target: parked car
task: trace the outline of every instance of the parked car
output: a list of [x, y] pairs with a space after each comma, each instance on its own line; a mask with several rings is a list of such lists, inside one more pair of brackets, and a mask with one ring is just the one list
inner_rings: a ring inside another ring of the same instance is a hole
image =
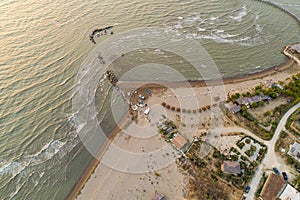
[[282, 172], [282, 175], [285, 181], [288, 181], [288, 177], [286, 173], [287, 172]]
[[279, 170], [275, 167], [274, 166], [273, 170], [277, 175], [281, 175], [280, 174]]
[[245, 193], [248, 193], [250, 190], [251, 188], [248, 184], [245, 188]]

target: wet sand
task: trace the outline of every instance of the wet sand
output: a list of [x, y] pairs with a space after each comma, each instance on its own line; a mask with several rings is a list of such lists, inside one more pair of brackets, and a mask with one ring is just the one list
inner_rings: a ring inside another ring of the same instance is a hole
[[86, 183], [94, 172], [96, 168], [99, 164], [101, 159], [111, 143], [116, 136], [120, 131], [121, 130], [120, 127], [124, 124], [129, 120], [130, 120], [128, 115], [125, 115], [121, 123], [116, 127], [108, 137], [108, 139], [101, 149], [98, 153], [96, 157], [97, 158], [93, 158], [79, 180], [73, 188], [71, 192], [67, 198], [67, 200], [71, 200], [76, 198], [76, 197], [80, 192]]

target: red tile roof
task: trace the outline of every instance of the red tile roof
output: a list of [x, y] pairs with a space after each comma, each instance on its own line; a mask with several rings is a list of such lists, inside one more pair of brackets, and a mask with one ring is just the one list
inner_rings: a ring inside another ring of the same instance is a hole
[[187, 142], [187, 141], [182, 135], [178, 134], [176, 134], [176, 136], [171, 140], [172, 144], [174, 144], [177, 148], [181, 149]]
[[282, 190], [283, 188], [286, 183], [283, 179], [281, 175], [278, 175], [274, 173], [271, 173], [268, 177], [264, 185], [260, 195], [263, 200], [276, 200], [278, 196]]

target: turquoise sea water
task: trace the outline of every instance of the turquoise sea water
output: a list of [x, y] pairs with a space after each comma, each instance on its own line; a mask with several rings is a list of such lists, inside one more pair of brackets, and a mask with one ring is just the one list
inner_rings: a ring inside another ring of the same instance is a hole
[[[125, 0], [83, 1], [79, 0], [71, 1], [58, 0], [52, 1], [26, 1], [4, 0], [0, 2], [0, 138], [0, 199], [64, 199], [76, 182], [92, 157], [81, 144], [74, 126], [76, 115], [72, 110], [72, 101], [75, 78], [82, 62], [95, 46], [90, 42], [88, 37], [93, 28], [111, 25], [115, 25], [114, 30], [115, 34], [136, 28], [147, 27], [157, 27], [171, 30], [184, 37], [190, 37], [201, 43], [214, 60], [223, 76], [231, 76], [250, 73], [268, 68], [284, 61], [285, 57], [280, 52], [285, 45], [300, 41], [300, 25], [293, 17], [272, 6], [254, 0], [245, 0], [175, 1], [129, 1]], [[298, 0], [274, 0], [273, 2], [285, 8], [296, 15], [300, 16], [300, 4]], [[104, 108], [99, 114], [99, 118], [104, 120], [105, 127], [108, 131], [113, 128], [113, 123], [107, 123], [109, 119]], [[127, 55], [127, 65], [133, 65], [137, 61], [134, 55]], [[109, 103], [109, 99], [105, 99], [100, 95], [97, 100], [100, 107]], [[191, 79], [197, 79], [189, 69], [184, 69], [183, 73]], [[108, 37], [97, 39], [98, 44]]]

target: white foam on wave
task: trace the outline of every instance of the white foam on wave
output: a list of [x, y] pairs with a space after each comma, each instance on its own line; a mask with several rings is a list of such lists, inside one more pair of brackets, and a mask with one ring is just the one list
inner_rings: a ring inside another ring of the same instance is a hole
[[176, 18], [180, 20], [184, 19], [182, 16], [180, 16], [178, 17]]
[[6, 174], [8, 173], [12, 175], [12, 177], [14, 177], [22, 171], [28, 166], [29, 166], [30, 160], [31, 159], [25, 159], [27, 160], [16, 162], [18, 161], [14, 161], [7, 164], [0, 169], [0, 175]]
[[203, 32], [207, 30], [205, 28], [197, 27], [197, 29], [199, 32]]
[[255, 28], [257, 32], [257, 34], [261, 33], [263, 29], [261, 28], [259, 24], [254, 25], [257, 27]]
[[[62, 158], [62, 156], [66, 155], [66, 153], [71, 151], [79, 142], [79, 140], [76, 132], [72, 130], [68, 135], [65, 142], [63, 142], [59, 140], [53, 140], [47, 143], [43, 146], [41, 148], [37, 153], [30, 155], [23, 156], [13, 161], [9, 162], [4, 162], [4, 164], [1, 164], [0, 172], [0, 176], [5, 174], [9, 174], [12, 176], [11, 179], [15, 177], [19, 174], [26, 171], [26, 169], [34, 170], [33, 169], [33, 167], [40, 164], [44, 163], [49, 160], [53, 158], [54, 156], [59, 154], [59, 157]], [[28, 172], [25, 173], [28, 174]]]
[[[218, 43], [222, 43], [235, 44], [243, 46], [254, 46], [263, 44], [264, 42], [261, 38], [260, 36], [256, 37], [244, 36], [246, 37], [241, 38], [233, 39], [229, 37], [226, 35], [221, 36], [220, 34], [211, 33], [210, 35], [198, 35], [193, 39], [200, 39], [213, 40], [217, 42]], [[192, 34], [187, 37], [191, 38]], [[227, 37], [222, 37], [225, 36]]]
[[46, 172], [43, 172], [39, 173], [39, 178], [42, 178], [45, 173]]
[[258, 21], [259, 17], [259, 15], [256, 15], [255, 20], [255, 29], [257, 33], [256, 35], [259, 35], [263, 30], [263, 28], [259, 25], [257, 21]]
[[[177, 35], [182, 35], [186, 37], [184, 38], [191, 39], [198, 39], [203, 40], [201, 39], [209, 40], [213, 40], [217, 42], [218, 43], [227, 43], [234, 44], [242, 46], [255, 46], [265, 44], [263, 43], [268, 42], [266, 37], [261, 36], [262, 29], [260, 25], [256, 23], [256, 27], [255, 28], [257, 33], [255, 35], [251, 36], [245, 35], [247, 36], [243, 36], [239, 34], [234, 34], [226, 33], [226, 31], [222, 29], [212, 29], [209, 35], [203, 33], [207, 31], [207, 29], [200, 27], [196, 27], [198, 32], [196, 33], [192, 33], [186, 30], [182, 30], [179, 34], [177, 29], [176, 31]], [[244, 8], [246, 9], [246, 5]], [[259, 16], [256, 17], [259, 18]]]
[[83, 124], [79, 124], [76, 129], [78, 133], [79, 132], [83, 129], [81, 128], [85, 128], [83, 127], [87, 124], [85, 123], [81, 123]]
[[9, 162], [2, 160], [0, 163], [0, 175], [1, 173], [2, 172], [11, 164]]
[[153, 53], [153, 54], [160, 55], [164, 54], [164, 52], [163, 52], [159, 49], [155, 49]]
[[58, 85], [62, 86], [65, 85], [68, 80], [67, 78], [66, 80], [65, 80]]
[[216, 30], [215, 33], [216, 35], [224, 39], [236, 37], [239, 35], [235, 34], [231, 34], [225, 33], [226, 32], [222, 29], [223, 30]]
[[11, 174], [13, 178], [14, 177], [22, 172], [26, 167], [30, 166], [34, 166], [43, 163], [48, 160], [52, 158], [62, 147], [65, 143], [56, 140], [53, 141], [48, 143], [41, 148], [41, 150], [36, 153], [32, 155], [25, 156], [18, 159], [7, 164], [0, 169], [0, 175], [7, 173]]
[[230, 18], [238, 22], [241, 22], [244, 16], [245, 17], [247, 14], [247, 9], [246, 5], [244, 5], [241, 10], [242, 11], [238, 11], [240, 12], [236, 14], [238, 15], [233, 16], [229, 16]]
[[199, 14], [197, 14], [184, 18], [184, 20], [183, 20], [185, 24], [190, 25], [191, 25], [198, 21], [202, 21], [203, 19], [202, 20]]
[[173, 26], [177, 29], [182, 29], [184, 27], [179, 23]]
[[211, 19], [209, 20], [214, 21], [216, 20], [219, 19], [213, 16], [209, 18]]
[[25, 184], [27, 182], [24, 181], [23, 183], [19, 183], [19, 182], [15, 185], [15, 189], [16, 188], [14, 192], [9, 195], [11, 200], [12, 199], [15, 197], [15, 196], [19, 191]]
[[70, 113], [72, 114], [67, 114], [67, 122], [72, 125], [74, 125], [74, 119], [75, 113]]
[[[59, 166], [62, 158], [74, 148], [80, 141], [77, 132], [73, 131], [66, 135], [65, 142], [58, 140], [53, 140], [44, 145], [38, 152], [34, 154], [21, 157], [9, 163], [7, 162], [0, 162], [0, 177], [5, 174], [11, 175], [8, 181], [15, 179], [17, 179], [13, 181], [16, 182], [14, 190], [9, 194], [9, 198], [14, 198], [16, 194], [20, 191], [32, 175], [38, 173], [39, 178], [34, 178], [30, 180], [33, 181], [35, 188], [39, 184], [41, 177], [44, 177], [45, 172], [39, 172], [35, 171], [37, 165], [43, 164], [47, 161], [51, 159], [55, 156], [55, 161], [50, 163], [54, 163]], [[46, 170], [51, 168], [54, 166], [51, 164], [47, 164], [42, 167]]]
[[49, 148], [50, 144], [51, 146], [52, 141], [50, 141], [44, 145], [39, 151], [32, 155], [28, 155], [24, 157], [26, 158], [37, 157], [39, 155], [48, 148]]
[[62, 142], [58, 140], [54, 140], [45, 151], [43, 157], [47, 160], [43, 160], [45, 161], [50, 159], [59, 152], [59, 151], [66, 143], [67, 142]]

